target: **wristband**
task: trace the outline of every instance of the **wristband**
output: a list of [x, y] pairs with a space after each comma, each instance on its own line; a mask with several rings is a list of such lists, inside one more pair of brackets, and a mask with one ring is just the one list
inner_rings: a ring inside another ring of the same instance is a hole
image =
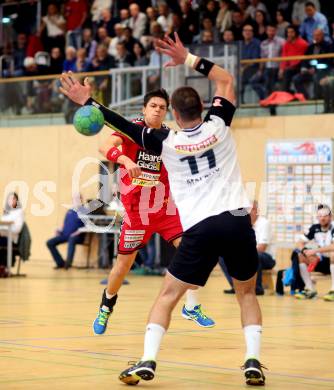
[[196, 64], [195, 70], [204, 75], [207, 76], [210, 72], [212, 68], [215, 64], [210, 61], [209, 61], [204, 58], [200, 58], [200, 60], [197, 65]]
[[188, 52], [187, 56], [185, 60], [184, 64], [192, 68], [193, 68], [196, 61], [198, 57], [194, 55], [189, 52]]
[[118, 158], [123, 155], [124, 155], [117, 147], [113, 147], [107, 152], [106, 157], [109, 161], [111, 161], [115, 163], [117, 163]]

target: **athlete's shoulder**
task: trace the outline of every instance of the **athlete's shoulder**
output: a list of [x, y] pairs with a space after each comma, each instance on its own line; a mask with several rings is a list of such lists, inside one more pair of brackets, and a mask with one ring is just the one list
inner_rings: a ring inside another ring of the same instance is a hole
[[322, 231], [321, 230], [321, 225], [319, 224], [312, 224], [309, 229], [310, 232], [314, 232], [314, 233]]

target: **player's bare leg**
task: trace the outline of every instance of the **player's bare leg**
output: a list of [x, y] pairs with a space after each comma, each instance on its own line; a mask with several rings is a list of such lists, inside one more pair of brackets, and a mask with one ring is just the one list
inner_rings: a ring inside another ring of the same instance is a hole
[[246, 281], [240, 281], [233, 278], [233, 285], [235, 289], [237, 299], [240, 307], [241, 317], [241, 322], [244, 332], [246, 346], [245, 363], [243, 367], [246, 380], [246, 383], [250, 385], [264, 385], [265, 379], [262, 370], [263, 367], [260, 362], [261, 332], [262, 334], [262, 316], [260, 307], [255, 293], [256, 279], [256, 275]]
[[187, 289], [197, 287], [183, 282], [176, 279], [167, 272], [161, 290], [150, 312], [146, 329], [144, 345], [144, 354], [138, 363], [124, 371], [120, 374], [119, 379], [126, 384], [133, 385], [137, 384], [141, 379], [146, 380], [150, 380], [154, 378], [157, 357], [162, 339], [169, 326], [172, 312], [175, 307]]

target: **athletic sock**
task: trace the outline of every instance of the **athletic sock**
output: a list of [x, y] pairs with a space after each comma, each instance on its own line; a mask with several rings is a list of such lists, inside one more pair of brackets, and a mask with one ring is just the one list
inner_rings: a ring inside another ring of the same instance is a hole
[[103, 293], [101, 305], [100, 306], [102, 310], [112, 312], [113, 310], [114, 305], [116, 304], [117, 298], [118, 297], [117, 294], [113, 294], [113, 295], [108, 294], [106, 288]]
[[260, 325], [248, 325], [244, 327], [244, 335], [246, 343], [246, 351], [245, 360], [252, 358], [259, 360], [260, 358], [261, 337], [262, 333], [262, 326]]
[[332, 282], [331, 291], [334, 291], [334, 264], [330, 264], [330, 268], [331, 278]]
[[146, 328], [145, 338], [144, 343], [144, 353], [142, 358], [140, 359], [143, 361], [151, 360], [156, 361], [157, 355], [160, 348], [160, 345], [163, 337], [166, 331], [161, 325], [152, 323], [149, 323]]
[[188, 289], [186, 292], [186, 298], [185, 309], [189, 311], [194, 310], [195, 306], [197, 306], [199, 305], [198, 298], [198, 289], [194, 290], [192, 289]]
[[305, 284], [305, 288], [310, 290], [314, 290], [312, 281], [311, 280], [310, 274], [307, 269], [307, 265], [304, 263], [299, 263], [299, 266], [301, 277]]

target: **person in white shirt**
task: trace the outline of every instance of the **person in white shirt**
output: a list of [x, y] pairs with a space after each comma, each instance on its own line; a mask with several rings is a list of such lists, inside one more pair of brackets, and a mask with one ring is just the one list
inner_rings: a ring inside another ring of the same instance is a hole
[[46, 16], [42, 17], [42, 21], [37, 35], [41, 36], [43, 31], [46, 29], [46, 35], [45, 48], [48, 52], [54, 47], [58, 47], [63, 51], [65, 44], [65, 30], [66, 22], [62, 14], [59, 12], [56, 4], [52, 3], [48, 5], [47, 12]]
[[108, 49], [108, 54], [113, 55], [111, 56], [116, 57], [117, 53], [117, 47], [118, 43], [120, 43], [124, 41], [123, 35], [125, 27], [122, 24], [118, 23], [114, 26], [115, 35], [116, 36], [111, 39]]
[[140, 39], [144, 33], [146, 28], [147, 18], [145, 14], [141, 12], [140, 13], [140, 8], [138, 4], [134, 3], [132, 3], [129, 8], [131, 17], [130, 18], [129, 23], [129, 27], [132, 29], [133, 33], [133, 37], [137, 39]]
[[[141, 379], [150, 380], [155, 377], [156, 361], [163, 337], [170, 324], [172, 311], [187, 289], [205, 285], [220, 256], [224, 257], [229, 272], [232, 276], [241, 313], [241, 318], [246, 344], [245, 362], [243, 367], [246, 385], [265, 385], [265, 378], [260, 361], [260, 351], [262, 327], [262, 319], [261, 310], [255, 294], [256, 275], [258, 267], [258, 257], [255, 234], [247, 210], [250, 206], [242, 180], [234, 141], [230, 130], [230, 126], [236, 109], [233, 77], [228, 71], [205, 59], [192, 55], [184, 46], [176, 32], [174, 41], [169, 37], [155, 42], [157, 50], [171, 58], [165, 66], [186, 65], [204, 75], [215, 84], [216, 91], [210, 108], [203, 121], [201, 115], [204, 107], [197, 91], [188, 86], [179, 87], [174, 92], [171, 99], [173, 115], [181, 131], [174, 131], [167, 129], [153, 129], [136, 125], [92, 99], [88, 78], [82, 86], [72, 73], [62, 74], [60, 91], [80, 105], [93, 105], [101, 110], [105, 119], [105, 123], [126, 135], [139, 145], [160, 155], [169, 175], [170, 188], [179, 213], [182, 226], [184, 231], [180, 245], [168, 269], [159, 295], [150, 313], [145, 335], [144, 354], [138, 362], [121, 373], [118, 379], [129, 385], [137, 385]], [[237, 246], [238, 256], [234, 253]]]
[[[11, 229], [13, 244], [17, 244], [18, 242], [19, 235], [22, 229], [24, 222], [24, 213], [19, 200], [18, 194], [14, 192], [8, 194], [3, 214], [0, 221], [8, 222], [12, 222]], [[2, 230], [0, 234], [0, 247], [2, 248], [0, 252], [0, 266], [7, 266], [7, 238], [8, 234], [6, 230]]]

